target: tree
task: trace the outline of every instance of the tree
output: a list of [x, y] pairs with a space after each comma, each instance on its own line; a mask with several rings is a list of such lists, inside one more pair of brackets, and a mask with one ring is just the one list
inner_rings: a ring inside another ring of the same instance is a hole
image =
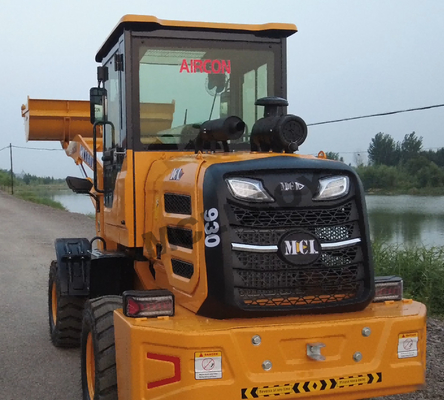
[[325, 154], [327, 159], [331, 160], [342, 161], [343, 163], [343, 157], [341, 157], [340, 158], [339, 153], [331, 152], [326, 152]]
[[403, 140], [401, 144], [401, 157], [403, 161], [407, 161], [413, 158], [418, 156], [422, 148], [422, 142], [423, 138], [421, 137], [417, 138], [415, 132], [405, 135]]
[[368, 154], [370, 163], [374, 165], [389, 165], [387, 166], [397, 165], [399, 158], [398, 151], [398, 147], [393, 138], [388, 134], [383, 133], [379, 132], [372, 139], [368, 149]]
[[25, 184], [28, 185], [30, 184], [32, 178], [31, 175], [26, 173], [27, 174], [24, 174], [23, 178], [22, 178]]

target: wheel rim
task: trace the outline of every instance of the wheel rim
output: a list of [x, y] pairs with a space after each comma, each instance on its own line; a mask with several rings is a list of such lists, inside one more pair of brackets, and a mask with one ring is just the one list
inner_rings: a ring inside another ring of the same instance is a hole
[[86, 344], [86, 374], [88, 389], [89, 396], [91, 400], [93, 400], [95, 391], [94, 392], [95, 380], [95, 362], [92, 335], [89, 331]]
[[53, 282], [52, 287], [51, 305], [52, 313], [52, 317], [54, 325], [56, 325], [57, 321], [57, 295], [56, 284], [57, 283]]

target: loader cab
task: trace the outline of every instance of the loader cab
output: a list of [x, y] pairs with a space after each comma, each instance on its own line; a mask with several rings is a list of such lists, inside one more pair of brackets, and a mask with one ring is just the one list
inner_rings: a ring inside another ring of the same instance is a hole
[[[244, 135], [228, 144], [230, 151], [250, 150], [250, 131], [256, 121], [263, 117], [264, 108], [254, 105], [257, 99], [268, 96], [286, 97], [286, 38], [297, 30], [293, 24], [242, 25], [158, 20], [151, 16], [128, 15], [123, 17], [96, 55], [96, 60], [108, 71], [102, 85], [107, 91], [105, 105], [108, 123], [103, 128], [103, 184], [105, 209], [126, 206], [116, 203], [116, 181], [121, 171], [133, 177], [133, 199], [126, 198], [125, 202], [136, 207], [139, 187], [138, 179], [147, 179], [136, 171], [149, 168], [147, 158], [172, 157], [167, 154], [195, 153], [195, 141], [202, 123], [233, 115], [245, 121]], [[115, 231], [117, 226], [128, 230], [128, 218], [122, 218], [122, 209], [109, 225]], [[135, 233], [137, 215], [132, 215]], [[125, 190], [129, 190], [129, 184], [124, 184]]]
[[255, 121], [263, 116], [263, 108], [253, 105], [258, 98], [269, 96], [286, 97], [286, 81], [285, 38], [297, 30], [292, 24], [243, 25], [211, 24], [160, 20], [154, 17], [129, 15], [122, 19], [96, 56], [96, 60], [108, 69], [108, 80], [103, 83], [108, 93], [108, 116], [115, 128], [115, 137], [111, 136], [111, 127], [106, 128], [104, 144], [105, 150], [113, 146], [139, 151], [194, 151], [194, 141], [201, 123], [231, 115], [239, 116], [246, 124], [245, 134], [232, 145], [232, 150], [248, 149], [249, 134]]

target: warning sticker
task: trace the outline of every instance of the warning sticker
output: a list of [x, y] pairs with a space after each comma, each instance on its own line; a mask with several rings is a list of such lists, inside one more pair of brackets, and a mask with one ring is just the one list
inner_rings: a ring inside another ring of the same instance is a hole
[[222, 353], [215, 351], [213, 352], [195, 352], [195, 380], [216, 379], [222, 379]]
[[418, 333], [405, 333], [399, 334], [398, 341], [398, 358], [402, 359], [403, 358], [412, 358], [418, 356]]
[[278, 385], [270, 386], [245, 388], [241, 389], [241, 399], [251, 399], [274, 396], [281, 396], [298, 394], [341, 389], [349, 387], [358, 386], [377, 384], [382, 382], [382, 375], [381, 371], [376, 373], [372, 373], [335, 378], [297, 382], [293, 382], [282, 385]]

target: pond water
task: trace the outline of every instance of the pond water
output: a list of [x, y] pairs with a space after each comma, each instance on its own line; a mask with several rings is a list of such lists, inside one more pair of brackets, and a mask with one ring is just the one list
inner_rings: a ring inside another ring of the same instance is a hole
[[50, 193], [49, 195], [51, 199], [60, 202], [68, 211], [73, 212], [85, 214], [94, 214], [95, 210], [93, 204], [89, 195], [76, 194], [70, 191], [57, 191], [59, 192]]
[[[390, 196], [368, 195], [366, 200], [369, 217], [370, 230], [372, 239], [378, 239], [392, 244], [405, 245], [424, 245], [428, 247], [444, 245], [444, 197], [414, 196], [405, 195], [401, 196]], [[89, 196], [77, 195], [69, 191], [50, 193], [51, 198], [62, 203], [69, 211], [92, 215], [95, 211]]]
[[376, 196], [372, 195], [366, 197], [370, 229], [372, 238], [401, 245], [424, 245], [428, 247], [444, 245], [444, 197], [416, 196]]

